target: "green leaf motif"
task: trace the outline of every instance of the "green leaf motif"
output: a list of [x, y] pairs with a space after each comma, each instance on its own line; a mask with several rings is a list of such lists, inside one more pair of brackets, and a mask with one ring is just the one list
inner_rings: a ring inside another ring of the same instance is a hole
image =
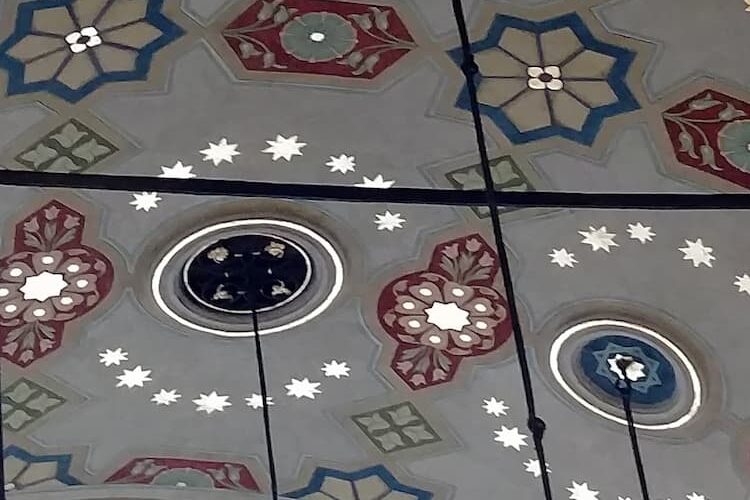
[[390, 417], [396, 425], [401, 426], [406, 425], [420, 419], [413, 412], [409, 405], [404, 405], [394, 410], [388, 412]]
[[89, 163], [94, 162], [99, 157], [109, 154], [111, 149], [98, 143], [94, 138], [86, 142], [72, 151], [73, 155], [84, 160]]
[[44, 145], [41, 143], [34, 148], [22, 154], [19, 158], [24, 161], [33, 164], [34, 169], [37, 169], [45, 163], [57, 157], [58, 155], [57, 151]]
[[36, 392], [34, 388], [30, 387], [29, 385], [24, 382], [19, 382], [10, 392], [6, 394], [6, 397], [16, 403], [22, 403], [26, 401]]
[[80, 130], [72, 123], [67, 123], [59, 133], [50, 136], [50, 138], [58, 143], [65, 148], [70, 148], [82, 138], [86, 133]]
[[380, 442], [381, 446], [386, 452], [394, 450], [395, 448], [404, 447], [405, 445], [401, 437], [398, 433], [394, 432], [389, 432], [381, 436], [377, 436], [376, 439]]
[[22, 429], [26, 424], [30, 423], [34, 419], [29, 415], [21, 410], [17, 410], [9, 415], [8, 417], [3, 420], [3, 423], [15, 431]]
[[357, 418], [357, 421], [366, 427], [368, 432], [372, 433], [373, 432], [390, 428], [391, 426], [388, 422], [383, 419], [379, 413], [374, 413], [370, 416], [365, 416]]

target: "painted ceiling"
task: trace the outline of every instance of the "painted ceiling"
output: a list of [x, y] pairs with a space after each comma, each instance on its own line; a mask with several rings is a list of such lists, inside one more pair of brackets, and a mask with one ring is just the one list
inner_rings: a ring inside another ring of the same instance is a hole
[[[250, 309], [257, 309], [264, 353], [278, 488], [284, 498], [356, 500], [540, 499], [542, 467], [534, 452], [508, 309], [487, 208], [181, 195], [171, 193], [1, 187], [0, 340], [5, 491], [8, 499], [269, 499], [270, 481]], [[448, 0], [0, 0], [0, 166], [14, 170], [356, 186], [369, 192], [395, 187], [483, 189], [452, 9]], [[625, 376], [633, 381], [633, 403], [651, 495], [658, 500], [736, 500], [750, 498], [750, 343], [744, 314], [750, 303], [750, 236], [743, 211], [503, 209], [501, 214], [539, 415], [548, 423], [544, 439], [554, 499], [629, 500], [641, 497], [616, 384]], [[464, 0], [477, 67], [478, 96], [497, 190], [684, 193], [743, 192], [750, 186], [750, 66], [742, 61], [750, 40], [750, 7], [741, 0]], [[623, 356], [634, 362], [625, 374], [616, 364]]]

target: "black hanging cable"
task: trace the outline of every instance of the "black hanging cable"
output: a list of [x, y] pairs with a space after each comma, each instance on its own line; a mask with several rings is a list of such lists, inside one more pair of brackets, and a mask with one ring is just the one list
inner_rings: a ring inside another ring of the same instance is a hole
[[483, 177], [485, 185], [486, 203], [489, 208], [494, 237], [507, 298], [509, 312], [522, 379], [528, 413], [528, 427], [531, 432], [539, 462], [545, 499], [553, 500], [543, 445], [543, 436], [546, 426], [543, 420], [537, 416], [529, 367], [515, 297], [508, 256], [505, 247], [488, 155], [481, 119], [476, 86], [474, 79], [478, 71], [471, 49], [461, 0], [452, 0], [453, 9], [460, 37], [463, 55], [462, 70], [465, 76]]
[[641, 456], [631, 403], [632, 387], [632, 383], [627, 374], [626, 369], [633, 363], [633, 359], [623, 358], [617, 361], [617, 365], [620, 369], [623, 376], [618, 382], [617, 386], [621, 394], [624, 412], [626, 417], [631, 445], [642, 496], [642, 500], [650, 500], [645, 473]]
[[[4, 426], [0, 425], [0, 451], [2, 451], [3, 459], [2, 463], [0, 463], [0, 500], [6, 500], [5, 482], [4, 465], [5, 450], [4, 441], [3, 430]], [[0, 360], [0, 388], [2, 388], [2, 360]]]
[[262, 408], [267, 454], [271, 487], [271, 496], [273, 500], [278, 500], [278, 488], [272, 438], [270, 416], [268, 404], [268, 395], [262, 350], [258, 322], [257, 311], [253, 308], [252, 313], [252, 317], [256, 356], [259, 382], [262, 401]]

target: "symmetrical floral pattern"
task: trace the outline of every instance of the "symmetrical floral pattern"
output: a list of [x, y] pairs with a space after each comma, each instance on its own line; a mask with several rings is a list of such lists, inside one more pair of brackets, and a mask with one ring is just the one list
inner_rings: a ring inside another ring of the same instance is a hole
[[233, 463], [205, 461], [173, 458], [144, 457], [132, 460], [112, 475], [106, 482], [121, 483], [149, 484], [193, 488], [206, 488], [260, 491], [256, 481], [245, 465]]
[[492, 287], [498, 268], [497, 256], [479, 234], [473, 235], [439, 244], [435, 249], [427, 269], [405, 275], [389, 283], [381, 293], [378, 304], [378, 315], [384, 330], [399, 343], [390, 366], [413, 390], [447, 382], [452, 379], [462, 358], [476, 356], [494, 351], [509, 338], [511, 329], [507, 315], [507, 303], [501, 293]]
[[354, 78], [371, 79], [384, 71], [416, 46], [406, 27], [392, 7], [328, 0], [264, 0], [255, 2], [224, 29], [222, 35], [247, 70], [315, 74]]
[[677, 159], [680, 163], [746, 187], [750, 187], [750, 104], [725, 94], [712, 90], [706, 90], [670, 108], [663, 113], [664, 122]]
[[18, 6], [14, 33], [0, 45], [0, 66], [6, 69], [9, 75], [7, 93], [12, 95], [45, 90], [71, 102], [76, 102], [108, 82], [146, 80], [152, 59], [157, 51], [182, 35], [184, 31], [161, 13], [164, 0], [139, 0], [117, 1], [95, 0], [37, 0], [22, 3]]
[[13, 254], [0, 259], [0, 347], [0, 355], [21, 366], [25, 366], [60, 347], [65, 323], [85, 314], [97, 305], [109, 293], [113, 279], [113, 268], [111, 263], [101, 252], [82, 243], [85, 220], [82, 215], [57, 201], [52, 201], [16, 225]]
[[5, 428], [15, 432], [20, 431], [61, 406], [66, 402], [64, 398], [37, 383], [25, 378], [20, 378], [2, 391], [1, 405], [2, 409], [2, 423]]
[[72, 458], [70, 454], [62, 455], [34, 455], [17, 446], [9, 446], [4, 449], [4, 466], [5, 491], [19, 491], [23, 490], [36, 491], [56, 490], [71, 485], [80, 485], [80, 481], [69, 474], [69, 470]]
[[427, 491], [403, 485], [382, 465], [379, 465], [353, 472], [346, 472], [328, 468], [318, 467], [314, 472], [308, 486], [302, 489], [282, 495], [289, 498], [313, 500], [327, 498], [335, 500], [429, 500], [433, 499], [433, 494]]
[[405, 402], [350, 417], [360, 429], [381, 452], [388, 453], [414, 448], [441, 441], [440, 437], [411, 402]]
[[[535, 22], [503, 15], [496, 16], [485, 38], [472, 44], [479, 70], [478, 95], [482, 112], [492, 120], [513, 143], [523, 143], [558, 135], [586, 145], [592, 144], [606, 118], [637, 109], [639, 105], [625, 83], [625, 78], [634, 56], [632, 51], [596, 40], [578, 15], [570, 14], [541, 22]], [[455, 104], [462, 109], [469, 109], [468, 93], [465, 87]], [[449, 52], [454, 60], [460, 65], [462, 56], [460, 48]]]

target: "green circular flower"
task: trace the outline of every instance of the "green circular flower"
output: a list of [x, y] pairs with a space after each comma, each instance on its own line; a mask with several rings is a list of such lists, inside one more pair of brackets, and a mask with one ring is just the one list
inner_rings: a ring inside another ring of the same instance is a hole
[[728, 160], [738, 169], [744, 172], [750, 173], [750, 120], [734, 121], [728, 124], [721, 129], [718, 135], [718, 143], [721, 154]]
[[214, 488], [214, 482], [210, 475], [204, 472], [190, 468], [177, 468], [167, 470], [157, 475], [153, 480], [151, 484], [157, 485], [172, 486], [195, 488]]
[[357, 43], [357, 36], [356, 31], [349, 21], [336, 14], [327, 12], [315, 12], [302, 15], [290, 21], [283, 29], [280, 35], [281, 44], [285, 51], [297, 59], [308, 62], [326, 62], [340, 57], [351, 51]]

